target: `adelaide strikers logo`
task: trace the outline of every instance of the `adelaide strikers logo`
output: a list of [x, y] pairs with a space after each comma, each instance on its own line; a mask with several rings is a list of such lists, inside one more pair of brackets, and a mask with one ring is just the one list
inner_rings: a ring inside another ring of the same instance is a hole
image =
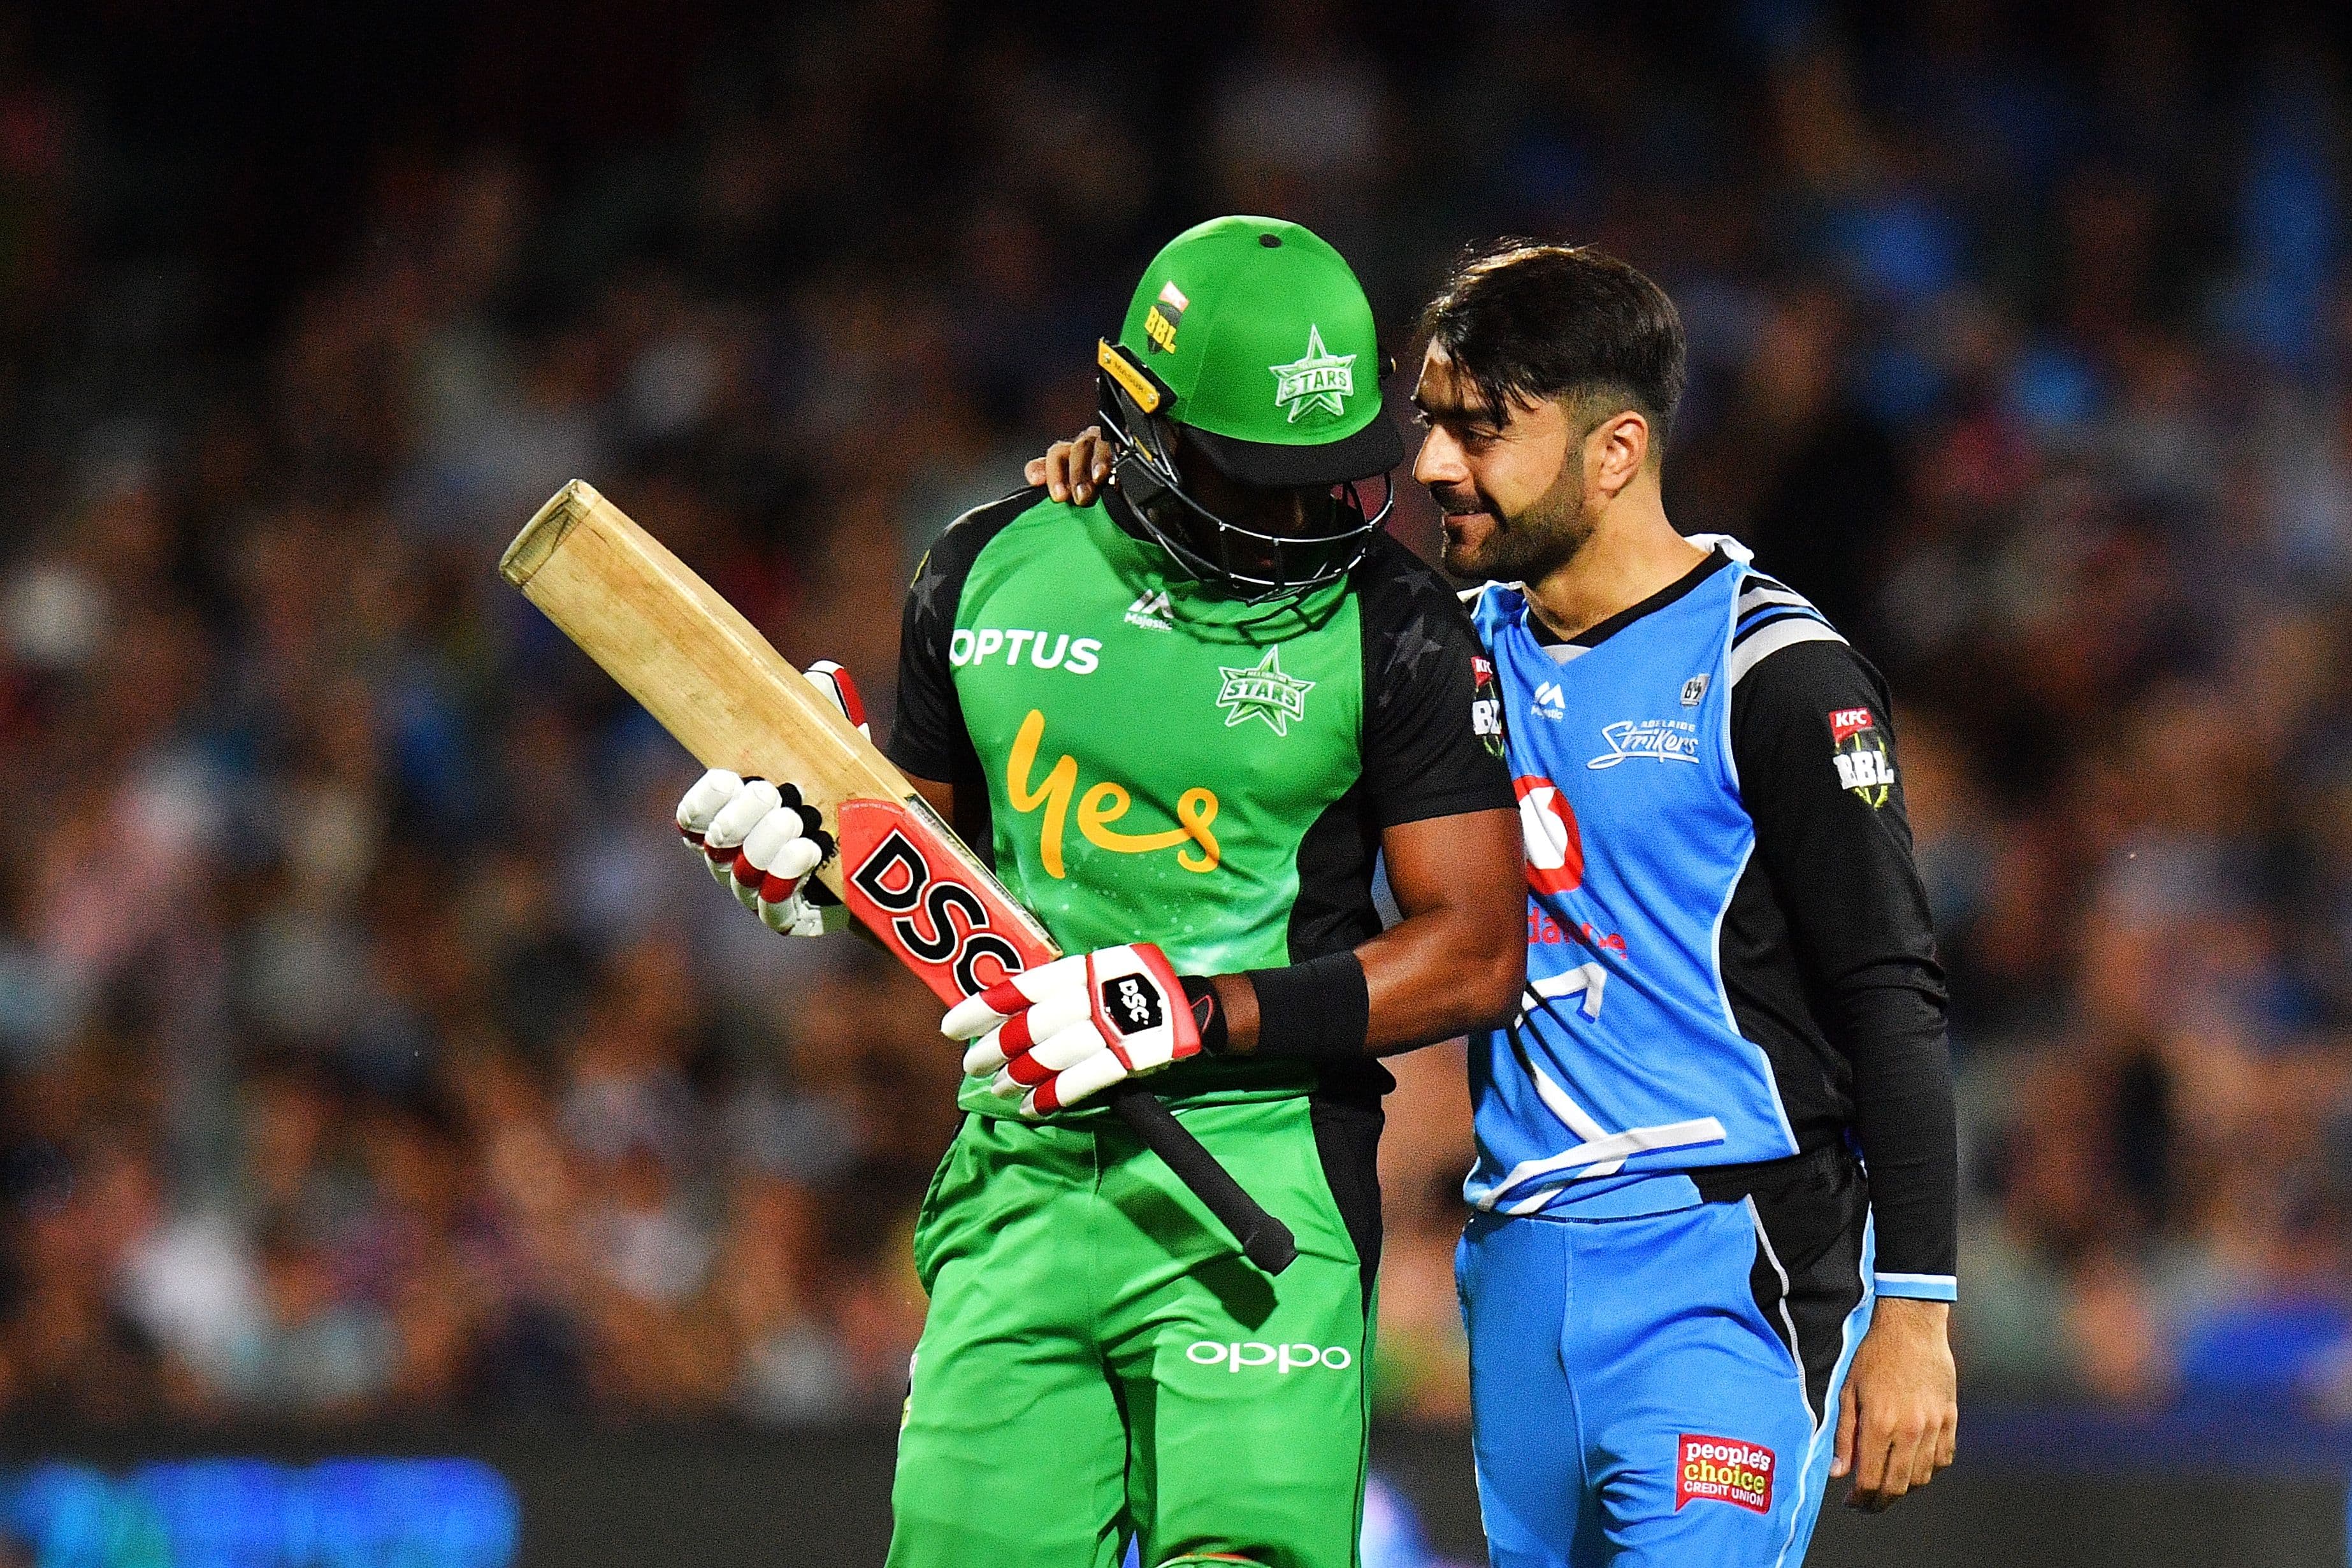
[[1826, 716], [1833, 744], [1832, 760], [1842, 786], [1874, 810], [1885, 805], [1890, 796], [1895, 772], [1886, 743], [1869, 707], [1855, 707], [1833, 711]]
[[1525, 846], [1526, 872], [1530, 887], [1538, 894], [1560, 894], [1580, 886], [1585, 856], [1577, 820], [1566, 797], [1550, 779], [1540, 776], [1521, 776], [1514, 780]]

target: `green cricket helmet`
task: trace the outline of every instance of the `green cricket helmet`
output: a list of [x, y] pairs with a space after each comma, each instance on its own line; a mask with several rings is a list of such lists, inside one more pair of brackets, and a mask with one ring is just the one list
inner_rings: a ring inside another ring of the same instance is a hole
[[[1118, 340], [1098, 343], [1101, 414], [1118, 454], [1114, 475], [1133, 524], [1199, 580], [1254, 603], [1306, 591], [1342, 577], [1359, 562], [1394, 500], [1387, 475], [1403, 459], [1402, 439], [1382, 413], [1380, 382], [1382, 371], [1371, 309], [1350, 267], [1330, 246], [1302, 225], [1271, 218], [1227, 215], [1186, 230], [1158, 253], [1134, 292]], [[1254, 528], [1220, 515], [1195, 497], [1177, 463], [1180, 448], [1244, 486], [1299, 493], [1301, 526], [1286, 532]], [[1357, 486], [1378, 476], [1382, 481], [1379, 507], [1369, 509]]]

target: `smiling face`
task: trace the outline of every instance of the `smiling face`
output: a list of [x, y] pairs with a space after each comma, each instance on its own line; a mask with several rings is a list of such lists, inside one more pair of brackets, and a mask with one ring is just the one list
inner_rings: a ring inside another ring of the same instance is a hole
[[1430, 344], [1412, 398], [1427, 431], [1412, 470], [1444, 513], [1444, 568], [1456, 577], [1534, 582], [1572, 558], [1593, 533], [1597, 519], [1588, 503], [1586, 438], [1595, 433], [1563, 399], [1515, 401], [1492, 408], [1439, 344]]

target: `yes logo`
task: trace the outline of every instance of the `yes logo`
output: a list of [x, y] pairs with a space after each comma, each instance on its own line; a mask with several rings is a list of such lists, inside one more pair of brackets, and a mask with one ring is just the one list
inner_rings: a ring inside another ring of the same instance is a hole
[[1200, 786], [1185, 789], [1176, 803], [1177, 828], [1139, 834], [1121, 831], [1111, 826], [1125, 817], [1132, 804], [1129, 791], [1119, 784], [1102, 780], [1077, 796], [1078, 766], [1076, 758], [1065, 753], [1051, 767], [1041, 783], [1033, 779], [1045, 725], [1043, 710], [1032, 709], [1021, 725], [1007, 759], [1005, 779], [1010, 804], [1023, 815], [1042, 810], [1040, 859], [1048, 874], [1058, 880], [1066, 877], [1065, 834], [1074, 796], [1079, 831], [1089, 843], [1111, 852], [1139, 855], [1177, 848], [1177, 863], [1186, 871], [1205, 873], [1217, 868], [1222, 855], [1212, 828], [1220, 806], [1214, 792]]

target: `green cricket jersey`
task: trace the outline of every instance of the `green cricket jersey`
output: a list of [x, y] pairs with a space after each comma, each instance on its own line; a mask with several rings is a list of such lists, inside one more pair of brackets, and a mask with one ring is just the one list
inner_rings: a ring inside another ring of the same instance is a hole
[[[1381, 929], [1370, 886], [1381, 831], [1405, 821], [1514, 805], [1495, 727], [1489, 671], [1454, 594], [1410, 552], [1382, 533], [1347, 580], [1279, 608], [1253, 607], [1202, 591], [1157, 546], [1130, 536], [1113, 517], [1116, 492], [1084, 508], [1053, 501], [1034, 487], [964, 516], [948, 529], [919, 570], [906, 610], [897, 716], [887, 754], [909, 774], [954, 785], [960, 830], [1069, 953], [1144, 939], [1159, 944], [1181, 973], [1206, 974], [1284, 966], [1360, 945]], [[1326, 1090], [1377, 1098], [1390, 1080], [1368, 1060], [1338, 1084], [1297, 1063], [1198, 1059], [1153, 1078], [1153, 1090], [1182, 1104]], [[968, 1110], [1004, 1115], [1007, 1104], [974, 1083], [963, 1094]]]

